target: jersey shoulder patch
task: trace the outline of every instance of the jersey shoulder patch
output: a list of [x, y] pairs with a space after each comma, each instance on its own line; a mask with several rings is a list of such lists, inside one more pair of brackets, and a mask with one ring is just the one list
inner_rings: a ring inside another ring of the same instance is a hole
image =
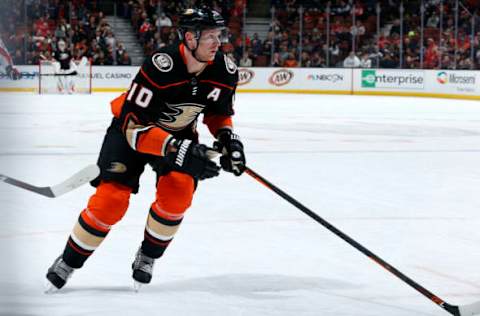
[[174, 65], [172, 57], [168, 54], [166, 53], [160, 52], [152, 55], [152, 62], [153, 64], [159, 71], [164, 72], [168, 72], [172, 70]]
[[235, 74], [237, 71], [237, 67], [234, 61], [229, 57], [225, 54], [224, 55], [225, 66], [227, 71], [227, 72], [231, 74]]

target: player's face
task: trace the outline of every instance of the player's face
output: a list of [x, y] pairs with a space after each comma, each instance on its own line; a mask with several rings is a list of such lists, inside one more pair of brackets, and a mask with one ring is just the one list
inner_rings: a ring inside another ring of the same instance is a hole
[[207, 60], [211, 61], [214, 60], [216, 52], [217, 52], [221, 44], [222, 31], [217, 29], [213, 29], [209, 30], [203, 30], [199, 41], [197, 51], [198, 56], [203, 60]]

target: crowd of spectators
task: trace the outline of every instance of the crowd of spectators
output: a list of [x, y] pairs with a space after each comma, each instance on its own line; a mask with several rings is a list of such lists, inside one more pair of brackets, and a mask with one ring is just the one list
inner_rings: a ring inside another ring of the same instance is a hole
[[[472, 69], [480, 69], [480, 2], [475, 0], [462, 0], [459, 7], [458, 34], [455, 42], [455, 1], [425, 0], [423, 61], [421, 59], [421, 1], [404, 1], [403, 26], [401, 33], [400, 1], [350, 0], [321, 1], [317, 0], [272, 0], [275, 11], [266, 41], [261, 42], [254, 33], [251, 41], [247, 33], [246, 47], [238, 50], [236, 57], [240, 64], [252, 64], [257, 66], [312, 67], [342, 67], [417, 68]], [[380, 9], [380, 29], [377, 33], [377, 4]], [[300, 16], [303, 16], [303, 31], [300, 38]], [[474, 19], [474, 34], [472, 42], [472, 15]], [[327, 30], [327, 18], [331, 24]], [[443, 13], [439, 12], [443, 2]], [[327, 45], [327, 32], [330, 37]], [[473, 59], [471, 55], [473, 46]]]
[[[271, 0], [270, 4], [274, 9], [267, 36], [263, 39], [257, 34], [246, 34], [242, 31], [245, 0], [212, 0], [207, 3], [226, 18], [230, 33], [230, 43], [221, 48], [241, 66], [318, 67], [409, 68], [480, 69], [480, 2], [476, 0], [461, 0], [458, 22], [458, 32], [455, 38], [455, 1], [425, 0], [423, 51], [421, 52], [421, 25], [420, 0], [404, 1], [403, 26], [400, 19], [399, 1], [387, 0]], [[69, 49], [77, 59], [86, 55], [94, 65], [130, 65], [131, 60], [123, 45], [116, 38], [102, 11], [98, 9], [99, 0], [2, 0], [0, 7], [7, 6], [10, 10], [0, 10], [0, 28], [2, 38], [12, 52], [16, 64], [36, 64], [42, 58], [49, 58], [59, 39], [66, 41]], [[114, 0], [117, 14], [130, 21], [146, 56], [158, 49], [178, 41], [175, 27], [179, 13], [186, 8], [205, 3], [199, 0], [168, 1], [164, 0]], [[377, 29], [377, 5], [380, 9], [380, 29]], [[472, 40], [472, 15], [476, 17], [473, 24], [475, 32]]]
[[93, 65], [128, 65], [132, 63], [122, 43], [116, 40], [112, 28], [106, 20], [103, 12], [97, 9], [97, 1], [87, 0], [34, 0], [28, 1], [2, 0], [0, 6], [0, 27], [1, 37], [11, 52], [15, 64], [27, 64], [36, 65], [41, 60], [51, 60], [54, 52], [58, 49], [58, 42], [64, 42], [67, 50], [77, 61], [86, 56]]
[[[370, 0], [334, 0], [330, 1], [310, 0], [272, 0], [270, 5], [276, 9], [266, 39], [261, 40], [258, 34], [242, 34], [244, 0], [227, 1], [213, 0], [211, 5], [227, 19], [231, 35], [230, 44], [224, 45], [223, 50], [238, 62], [239, 66], [316, 67], [339, 67], [422, 68], [468, 69], [480, 67], [480, 18], [475, 19], [476, 33], [472, 42], [470, 35], [471, 29], [471, 15], [480, 12], [480, 4], [474, 0], [463, 0], [459, 12], [457, 44], [455, 46], [454, 1], [443, 1], [443, 18], [440, 22], [440, 0], [425, 0], [423, 61], [421, 60], [420, 1], [405, 1], [403, 20], [403, 38], [400, 29], [399, 1], [387, 0], [382, 1]], [[179, 12], [185, 8], [195, 5], [197, 1], [170, 2], [155, 0], [128, 0], [125, 17], [130, 19], [146, 54], [176, 41], [177, 36], [174, 26]], [[377, 33], [377, 5], [381, 8], [380, 29]], [[300, 21], [301, 12], [303, 17], [303, 31], [300, 36]], [[474, 58], [470, 58], [472, 44], [474, 48]], [[328, 17], [331, 27], [327, 30], [327, 21]], [[440, 23], [444, 31], [440, 37]], [[330, 37], [327, 44], [327, 32]]]
[[[178, 37], [175, 25], [177, 24], [179, 15], [184, 9], [203, 5], [205, 1], [188, 0], [180, 1], [138, 0], [127, 0], [123, 3], [125, 8], [123, 11], [125, 18], [130, 19], [132, 26], [136, 32], [140, 42], [144, 49], [145, 56], [156, 50], [167, 45], [177, 42]], [[229, 29], [231, 36], [231, 42], [241, 37], [241, 25], [240, 20], [243, 15], [243, 10], [246, 0], [214, 0], [208, 2], [209, 7], [221, 13], [229, 25]], [[226, 51], [230, 50], [232, 45], [227, 45]]]

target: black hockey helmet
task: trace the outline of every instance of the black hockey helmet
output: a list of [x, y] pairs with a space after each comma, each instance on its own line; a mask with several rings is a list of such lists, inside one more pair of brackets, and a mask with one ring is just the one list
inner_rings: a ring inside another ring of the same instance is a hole
[[177, 31], [178, 29], [179, 40], [184, 41], [185, 37], [185, 33], [188, 31], [194, 33], [197, 40], [199, 39], [203, 30], [212, 29], [218, 29], [222, 31], [220, 38], [221, 43], [225, 43], [228, 42], [228, 35], [226, 26], [224, 18], [216, 11], [205, 7], [201, 8], [194, 8], [186, 9], [180, 16]]

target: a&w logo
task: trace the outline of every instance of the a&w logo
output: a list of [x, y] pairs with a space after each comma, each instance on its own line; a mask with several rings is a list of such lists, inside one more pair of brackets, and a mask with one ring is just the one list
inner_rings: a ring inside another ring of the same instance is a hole
[[269, 83], [276, 86], [282, 86], [287, 84], [290, 82], [294, 75], [292, 71], [285, 69], [281, 69], [276, 71], [271, 75], [269, 79]]
[[247, 84], [252, 80], [255, 75], [254, 71], [253, 71], [249, 69], [241, 68], [243, 69], [239, 69], [239, 78], [238, 85], [243, 85]]

